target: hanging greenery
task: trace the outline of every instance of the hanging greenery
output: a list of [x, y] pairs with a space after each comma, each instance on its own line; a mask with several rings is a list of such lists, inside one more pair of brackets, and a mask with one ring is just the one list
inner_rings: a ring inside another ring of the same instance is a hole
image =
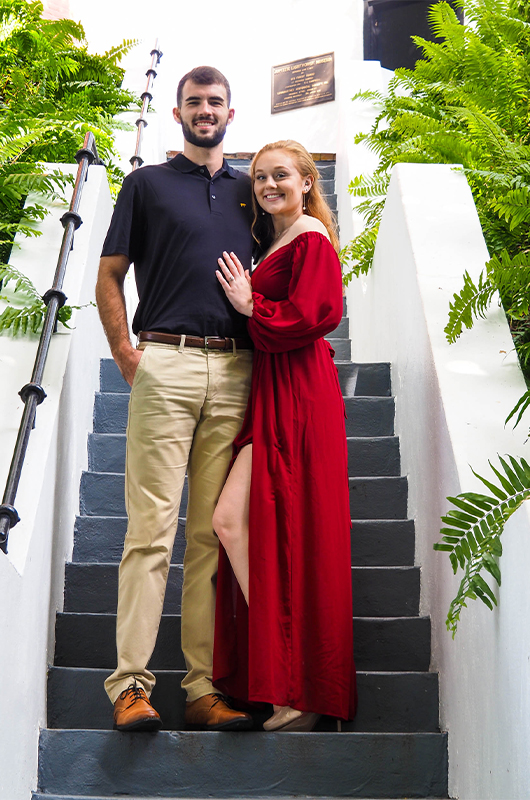
[[[0, 0], [0, 273], [4, 286], [11, 280], [18, 284], [16, 298], [5, 294], [2, 299], [10, 304], [0, 316], [0, 331], [9, 330], [13, 333], [35, 332], [40, 326], [46, 308], [30, 281], [19, 283], [19, 275], [7, 263], [15, 238], [41, 235], [37, 224], [47, 213], [44, 205], [37, 201], [26, 203], [27, 195], [52, 199], [63, 198], [64, 188], [72, 183], [71, 178], [46, 167], [45, 163], [72, 163], [87, 131], [94, 133], [100, 158], [106, 163], [111, 189], [117, 190], [124, 176], [115, 163], [114, 131], [125, 126], [114, 117], [138, 101], [133, 94], [121, 88], [124, 72], [118, 63], [135, 43], [128, 40], [100, 56], [88, 53], [82, 26], [68, 19], [55, 21], [42, 19], [42, 3], [23, 0]], [[60, 321], [66, 322], [73, 310], [65, 305], [59, 312]]]
[[[361, 92], [352, 99], [370, 101], [380, 109], [370, 132], [355, 137], [378, 155], [379, 163], [372, 176], [358, 176], [350, 183], [349, 192], [360, 199], [357, 208], [365, 221], [365, 230], [342, 250], [345, 282], [367, 272], [372, 264], [377, 235], [393, 166], [401, 162], [460, 164], [470, 186], [491, 258], [476, 282], [465, 272], [461, 290], [454, 295], [445, 332], [449, 342], [453, 342], [482, 315], [498, 294], [506, 312], [522, 368], [530, 378], [530, 5], [526, 0], [467, 0], [463, 5], [467, 24], [461, 25], [449, 3], [440, 2], [430, 7], [429, 20], [438, 42], [412, 37], [424, 54], [413, 70], [397, 69], [385, 95], [377, 92]], [[500, 485], [476, 475], [492, 492], [491, 496], [467, 493], [449, 499], [454, 507], [443, 520], [442, 541], [433, 547], [449, 552], [454, 573], [462, 568], [464, 576], [448, 613], [447, 626], [454, 636], [465, 600], [479, 598], [492, 609], [496, 597], [481, 573], [486, 570], [500, 585], [500, 573], [497, 560], [502, 551], [500, 537], [506, 520], [530, 494], [530, 469], [525, 460], [501, 459], [501, 469], [492, 468]], [[525, 393], [508, 417], [519, 420], [530, 404], [530, 392]]]

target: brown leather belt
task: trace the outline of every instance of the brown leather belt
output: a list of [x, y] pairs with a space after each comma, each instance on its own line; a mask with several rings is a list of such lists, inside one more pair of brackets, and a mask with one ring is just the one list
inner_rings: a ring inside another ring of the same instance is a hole
[[[235, 344], [235, 349], [252, 349], [252, 344], [251, 340], [242, 338], [204, 337], [191, 336], [185, 335], [184, 345], [191, 347], [229, 351], [233, 350]], [[138, 338], [138, 342], [152, 342], [179, 346], [183, 337], [180, 335], [175, 335], [161, 332], [151, 331], [139, 331]]]

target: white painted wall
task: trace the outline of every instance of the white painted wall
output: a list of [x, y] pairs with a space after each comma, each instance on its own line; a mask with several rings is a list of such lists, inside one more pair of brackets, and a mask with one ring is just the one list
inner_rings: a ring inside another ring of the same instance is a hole
[[530, 771], [527, 766], [530, 737], [530, 692], [528, 679], [530, 652], [528, 569], [530, 564], [530, 523], [528, 503], [509, 522], [503, 537], [505, 552], [501, 560], [503, 583], [497, 594], [500, 606], [492, 613], [479, 601], [471, 602], [464, 613], [454, 642], [445, 627], [445, 615], [460, 582], [453, 574], [446, 554], [433, 552], [432, 544], [439, 539], [440, 516], [450, 508], [446, 496], [482, 488], [468, 465], [487, 477], [487, 459], [495, 460], [497, 453], [529, 456], [525, 446], [527, 426], [504, 428], [504, 419], [526, 387], [517, 363], [504, 313], [497, 305], [454, 345], [447, 344], [443, 331], [452, 294], [460, 289], [465, 269], [476, 279], [488, 256], [471, 194], [465, 177], [445, 165], [399, 164], [394, 170], [377, 244], [373, 269], [368, 276], [353, 281], [347, 292], [354, 360], [391, 361], [396, 406], [396, 431], [401, 439], [402, 473], [409, 477], [409, 516], [416, 519], [416, 560], [422, 567], [422, 614], [431, 614], [433, 625], [433, 670], [440, 670], [441, 726], [449, 731], [450, 795], [465, 800], [522, 800], [530, 797]]
[[[100, 357], [108, 352], [95, 307], [74, 312], [70, 331], [63, 328], [53, 337], [43, 383], [48, 398], [37, 409], [36, 427], [32, 433], [15, 505], [22, 521], [11, 531], [8, 556], [0, 552], [0, 584], [2, 588], [2, 614], [0, 618], [0, 651], [6, 674], [0, 719], [0, 799], [5, 800], [28, 800], [36, 784], [38, 731], [46, 722], [46, 692], [47, 666], [53, 659], [55, 613], [62, 605], [65, 560], [71, 555], [74, 521], [78, 508], [80, 474], [87, 461], [86, 435], [92, 428], [93, 395], [98, 383]], [[93, 167], [89, 171], [80, 208], [83, 224], [76, 233], [64, 286], [70, 304], [79, 305], [94, 300], [94, 284], [100, 249], [111, 213], [111, 206], [104, 167]], [[0, 372], [2, 379], [0, 398], [0, 450], [3, 455], [0, 465], [0, 486], [4, 486], [21, 415], [22, 402], [16, 393], [30, 378], [37, 346], [37, 338], [14, 338], [4, 334], [0, 339]], [[55, 202], [49, 205], [51, 213], [42, 224], [43, 237], [24, 241], [21, 249], [13, 253], [11, 264], [31, 278], [42, 293], [52, 285], [63, 230], [59, 218], [68, 206]], [[66, 166], [65, 170], [75, 172], [76, 166]]]
[[[263, 11], [253, 10], [242, 0], [220, 3], [215, 0], [203, 0], [199, 10], [194, 3], [170, 5], [153, 0], [146, 15], [144, 4], [139, 0], [110, 4], [104, 0], [96, 0], [88, 5], [80, 0], [70, 0], [71, 16], [84, 24], [91, 50], [103, 51], [126, 37], [142, 40], [123, 62], [127, 69], [125, 85], [139, 93], [144, 91], [146, 84], [145, 73], [150, 64], [150, 51], [158, 38], [163, 55], [153, 89], [153, 105], [158, 113], [152, 116], [145, 132], [142, 153], [146, 163], [157, 163], [164, 160], [167, 149], [181, 150], [183, 146], [180, 128], [171, 118], [178, 81], [190, 69], [201, 64], [210, 64], [220, 69], [230, 81], [236, 117], [225, 138], [225, 152], [255, 151], [265, 143], [283, 138], [299, 139], [311, 152], [336, 152], [338, 139], [338, 119], [343, 106], [357, 89], [356, 74], [357, 64], [363, 57], [363, 0], [331, 0], [324, 6], [316, 0], [271, 0]], [[271, 68], [275, 65], [331, 51], [335, 52], [336, 102], [271, 115]], [[127, 163], [134, 150], [136, 130], [130, 133], [118, 135], [118, 142]], [[133, 122], [137, 115], [128, 117]]]

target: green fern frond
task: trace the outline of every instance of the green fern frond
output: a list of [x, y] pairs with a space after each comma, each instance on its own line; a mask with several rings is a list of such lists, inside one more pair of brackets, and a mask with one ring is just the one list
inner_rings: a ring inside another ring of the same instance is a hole
[[461, 38], [463, 31], [460, 22], [453, 8], [446, 2], [439, 2], [430, 6], [427, 11], [427, 15], [430, 27], [434, 34], [441, 39], [447, 39], [450, 35], [453, 37], [458, 34]]
[[442, 520], [446, 526], [441, 529], [442, 541], [434, 544], [432, 549], [448, 552], [454, 574], [461, 568], [464, 572], [456, 597], [451, 602], [446, 621], [447, 629], [455, 636], [462, 609], [468, 605], [466, 601], [480, 598], [491, 610], [498, 602], [492, 590], [481, 574], [484, 570], [490, 574], [500, 587], [501, 575], [497, 560], [502, 553], [501, 535], [506, 522], [530, 495], [530, 466], [525, 460], [508, 456], [506, 460], [500, 457], [500, 469], [489, 464], [501, 486], [479, 475], [472, 469], [473, 473], [492, 494], [463, 493], [457, 496], [447, 498], [454, 506]]
[[530, 369], [530, 328], [527, 325], [521, 333], [516, 330], [512, 332], [517, 354], [522, 368], [525, 372], [526, 375]]
[[348, 190], [351, 195], [359, 197], [367, 197], [371, 198], [378, 197], [384, 197], [388, 189], [389, 179], [389, 175], [375, 174], [371, 176], [366, 176], [360, 175], [355, 177], [348, 186]]
[[522, 417], [525, 412], [530, 406], [530, 389], [519, 398], [519, 399], [514, 407], [510, 412], [506, 418], [505, 423], [506, 425], [517, 413], [517, 418], [514, 424], [514, 429], [518, 425]]
[[38, 333], [43, 321], [46, 311], [46, 306], [40, 301], [21, 308], [17, 308], [12, 306], [7, 306], [0, 315], [0, 333], [9, 330], [15, 337], [19, 332], [23, 334], [30, 333]]
[[[375, 246], [379, 228], [379, 223], [375, 223], [372, 227], [367, 227], [344, 248], [339, 252], [339, 258], [343, 266], [343, 282], [347, 285], [353, 277], [368, 273], [373, 261]], [[346, 271], [346, 267], [349, 267], [349, 271]]]
[[357, 100], [361, 100], [366, 102], [377, 103], [382, 103], [384, 100], [384, 95], [377, 91], [373, 90], [358, 91], [351, 99], [353, 102]]
[[139, 42], [139, 40], [133, 39], [124, 39], [121, 43], [105, 52], [103, 57], [108, 60], [114, 63], [118, 62], [134, 48]]
[[507, 192], [505, 196], [496, 200], [492, 204], [493, 211], [498, 214], [500, 218], [504, 218], [509, 224], [510, 231], [522, 224], [530, 221], [530, 187], [522, 186], [521, 187]]
[[0, 280], [5, 288], [11, 282], [15, 282], [14, 293], [24, 294], [29, 299], [38, 304], [42, 304], [42, 299], [40, 295], [32, 282], [29, 278], [9, 264], [0, 264]]
[[464, 285], [459, 294], [454, 293], [453, 300], [450, 304], [449, 319], [444, 331], [448, 342], [454, 343], [461, 334], [464, 325], [469, 330], [473, 325], [473, 317], [484, 317], [487, 308], [496, 289], [495, 285], [491, 281], [488, 276], [484, 277], [482, 272], [476, 286], [466, 270], [464, 274]]
[[511, 257], [505, 249], [499, 254], [495, 254], [486, 265], [488, 277], [500, 294], [507, 315], [512, 319], [524, 319], [530, 312], [530, 253], [523, 252]]

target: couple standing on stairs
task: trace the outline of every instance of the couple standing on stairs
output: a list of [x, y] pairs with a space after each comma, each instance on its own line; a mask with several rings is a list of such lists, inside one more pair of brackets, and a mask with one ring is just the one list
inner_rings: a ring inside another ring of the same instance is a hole
[[[332, 349], [322, 337], [336, 328], [342, 315], [341, 271], [336, 252], [338, 242], [331, 214], [320, 192], [315, 164], [304, 148], [291, 140], [264, 146], [253, 160], [249, 178], [223, 160], [223, 137], [234, 116], [227, 79], [212, 67], [197, 67], [179, 81], [174, 119], [183, 127], [184, 152], [166, 164], [140, 168], [125, 179], [103, 248], [96, 294], [100, 314], [115, 361], [132, 389], [129, 407], [125, 491], [129, 522], [119, 574], [117, 630], [118, 667], [104, 684], [114, 708], [115, 728], [122, 731], [157, 730], [163, 723], [148, 699], [156, 679], [147, 668], [157, 637], [186, 469], [189, 487], [182, 601], [182, 646], [188, 670], [182, 684], [187, 693], [185, 721], [189, 729], [240, 730], [252, 728], [252, 704], [273, 703], [275, 713], [263, 724], [266, 730], [311, 730], [320, 714], [352, 719], [357, 701], [353, 658], [349, 505], [344, 410]], [[123, 291], [124, 277], [134, 261], [139, 303], [132, 326], [139, 339], [136, 350], [130, 343]]]

